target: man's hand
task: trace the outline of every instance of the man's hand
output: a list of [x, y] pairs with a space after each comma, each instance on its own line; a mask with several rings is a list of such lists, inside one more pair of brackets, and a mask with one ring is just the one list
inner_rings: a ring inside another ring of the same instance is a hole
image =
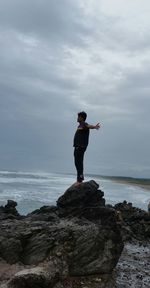
[[100, 127], [101, 126], [100, 123], [95, 124], [97, 125], [88, 125], [87, 127], [90, 129], [94, 129], [98, 130]]
[[100, 129], [100, 125], [101, 127], [100, 123], [98, 123], [95, 125], [95, 129], [98, 129], [96, 130]]

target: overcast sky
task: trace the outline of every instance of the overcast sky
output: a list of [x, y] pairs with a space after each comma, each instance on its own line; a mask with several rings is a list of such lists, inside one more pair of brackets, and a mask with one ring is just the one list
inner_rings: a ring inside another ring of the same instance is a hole
[[90, 134], [90, 142], [85, 157], [85, 172], [107, 175], [120, 175], [138, 177], [149, 177], [150, 163], [149, 151], [150, 147], [150, 134], [149, 130], [150, 120], [150, 0], [25, 0], [0, 0], [0, 170], [38, 171], [63, 172], [75, 172], [73, 160], [73, 138], [77, 125], [77, 112], [84, 110], [88, 113], [87, 123], [94, 124], [99, 122], [103, 125], [99, 131], [92, 130]]

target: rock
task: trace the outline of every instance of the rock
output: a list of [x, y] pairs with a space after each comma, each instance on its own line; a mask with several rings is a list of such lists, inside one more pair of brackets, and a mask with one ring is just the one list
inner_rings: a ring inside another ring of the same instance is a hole
[[1, 232], [0, 239], [0, 257], [1, 257], [9, 263], [11, 264], [16, 263], [20, 260], [21, 252], [23, 252], [23, 250], [20, 239], [13, 237], [13, 232], [10, 238], [7, 233], [4, 235], [3, 236]]
[[105, 274], [111, 273], [113, 269], [116, 265], [121, 254], [123, 247], [123, 243], [122, 243], [120, 235], [113, 231], [101, 226], [101, 227], [92, 224], [88, 226], [78, 227], [80, 228], [73, 231], [73, 240], [74, 244], [72, 252], [69, 258], [69, 275], [76, 276], [87, 275], [100, 274], [107, 273]]
[[0, 209], [0, 220], [9, 219], [19, 219], [24, 218], [20, 216], [16, 208], [17, 204], [18, 203], [12, 200], [8, 200], [6, 205], [4, 206], [6, 207], [1, 206]]
[[72, 206], [72, 203], [77, 206], [77, 207], [81, 205], [84, 206], [89, 206], [89, 203], [92, 204], [96, 205], [99, 204], [101, 199], [104, 195], [104, 193], [103, 192], [97, 193], [99, 185], [93, 180], [90, 180], [92, 181], [82, 183], [78, 186], [73, 185], [67, 189], [65, 193], [57, 200], [57, 206], [60, 207]]
[[56, 281], [56, 279], [55, 275], [51, 275], [45, 268], [39, 267], [37, 267], [35, 268], [23, 270], [17, 273], [13, 278], [8, 284], [8, 288], [25, 288], [29, 287], [36, 288], [46, 288], [53, 287]]
[[21, 263], [13, 264], [14, 265], [9, 264], [5, 261], [2, 259], [0, 259], [0, 288], [1, 288], [2, 284], [2, 283], [6, 283], [7, 280], [12, 278], [16, 273], [26, 268], [24, 267], [26, 266], [19, 264]]
[[105, 199], [103, 198], [104, 194], [104, 192], [98, 189], [99, 185], [94, 181], [92, 179], [91, 181], [82, 183], [78, 186], [72, 186], [58, 199], [57, 204], [58, 209], [60, 217], [72, 217], [76, 216], [81, 217], [81, 216], [87, 218], [87, 216], [85, 215], [92, 216], [92, 213], [94, 213], [93, 218], [97, 215], [96, 211], [100, 211], [99, 207], [105, 207]]
[[27, 216], [28, 219], [34, 221], [32, 220], [37, 221], [42, 221], [55, 222], [59, 221], [58, 212], [58, 208], [55, 206], [45, 206], [41, 207], [42, 208], [36, 210], [31, 213], [30, 212]]
[[127, 203], [125, 200], [124, 202], [116, 204], [114, 207], [118, 215], [118, 211], [120, 214], [121, 219], [122, 219], [120, 227], [122, 232], [123, 239], [126, 241], [129, 240], [134, 239], [142, 241], [150, 241], [150, 217], [149, 213], [138, 208], [132, 206], [132, 203]]
[[[8, 200], [6, 206], [5, 204], [5, 208], [12, 209], [10, 208], [15, 208], [17, 206], [17, 202], [12, 200]], [[17, 211], [17, 213], [18, 213], [18, 212]]]
[[[53, 287], [53, 282], [57, 279], [58, 283], [54, 283], [57, 288], [61, 285], [61, 278], [74, 277], [79, 277], [83, 276], [88, 277], [92, 275], [108, 275], [112, 272], [118, 261], [123, 249], [123, 242], [121, 236], [120, 229], [116, 221], [115, 209], [105, 206], [104, 193], [98, 189], [98, 185], [94, 180], [83, 183], [78, 187], [71, 186], [57, 201], [57, 207], [51, 206], [45, 206], [29, 214], [25, 217], [16, 219], [5, 219], [0, 222], [0, 257], [11, 264], [20, 262], [23, 265], [31, 265], [42, 266], [46, 261], [48, 270], [30, 270], [18, 273], [10, 282], [8, 287]], [[20, 283], [28, 283], [26, 285]], [[105, 277], [108, 281], [108, 276]]]

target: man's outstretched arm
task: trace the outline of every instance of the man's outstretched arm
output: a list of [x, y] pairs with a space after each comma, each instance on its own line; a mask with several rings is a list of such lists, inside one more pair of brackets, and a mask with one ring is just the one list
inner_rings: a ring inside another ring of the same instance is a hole
[[100, 123], [95, 124], [97, 125], [92, 125], [88, 124], [87, 127], [90, 129], [96, 129], [96, 130], [100, 129], [101, 126]]

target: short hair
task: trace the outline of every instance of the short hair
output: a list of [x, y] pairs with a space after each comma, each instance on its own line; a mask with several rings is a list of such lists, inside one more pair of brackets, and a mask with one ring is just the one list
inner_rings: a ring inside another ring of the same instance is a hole
[[80, 113], [79, 111], [78, 116], [81, 116], [84, 120], [85, 121], [87, 117], [87, 113], [83, 111], [81, 112]]

